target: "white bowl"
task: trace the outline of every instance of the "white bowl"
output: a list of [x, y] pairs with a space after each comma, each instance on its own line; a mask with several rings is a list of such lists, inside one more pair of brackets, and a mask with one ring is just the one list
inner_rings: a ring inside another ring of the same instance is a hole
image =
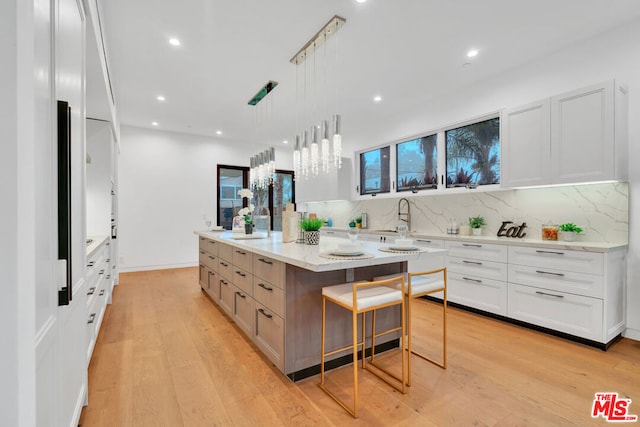
[[413, 239], [395, 239], [395, 246], [402, 247], [407, 247], [412, 246], [413, 243]]
[[338, 245], [338, 250], [341, 252], [355, 252], [359, 250], [360, 250], [361, 246], [359, 243], [341, 243], [339, 244]]

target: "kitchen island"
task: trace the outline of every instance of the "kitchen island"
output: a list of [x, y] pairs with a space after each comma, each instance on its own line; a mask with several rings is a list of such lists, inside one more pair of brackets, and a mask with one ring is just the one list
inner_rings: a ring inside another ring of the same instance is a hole
[[[325, 286], [360, 280], [369, 280], [376, 276], [407, 272], [407, 262], [444, 253], [442, 249], [422, 249], [416, 252], [386, 252], [390, 245], [376, 242], [361, 242], [364, 255], [353, 257], [333, 257], [327, 254], [349, 240], [335, 237], [323, 237], [317, 246], [281, 242], [281, 233], [275, 232], [269, 236], [248, 236], [226, 232], [195, 232], [199, 237], [199, 282], [201, 287], [236, 323], [275, 366], [294, 381], [319, 373], [321, 335], [321, 290]], [[350, 343], [351, 323], [350, 312], [331, 304], [327, 309], [327, 330], [332, 332], [327, 338], [328, 349], [340, 347]], [[398, 307], [379, 310], [376, 321], [381, 329], [397, 323], [399, 319]], [[377, 340], [376, 352], [397, 346], [398, 336], [391, 336]], [[334, 355], [328, 366], [350, 363], [349, 351]]]

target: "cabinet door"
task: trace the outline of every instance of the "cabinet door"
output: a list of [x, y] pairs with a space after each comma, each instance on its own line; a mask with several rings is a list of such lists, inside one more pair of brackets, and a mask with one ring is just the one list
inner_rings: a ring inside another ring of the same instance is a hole
[[249, 295], [237, 288], [233, 287], [234, 291], [233, 298], [233, 318], [237, 325], [246, 333], [248, 337], [252, 338], [255, 310], [255, 304], [253, 299]]
[[501, 124], [501, 148], [502, 154], [501, 166], [502, 170], [501, 183], [502, 187], [513, 187], [549, 184], [550, 180], [551, 137], [550, 126], [550, 100], [546, 99], [519, 107], [508, 109], [502, 113]]
[[449, 301], [475, 308], [488, 312], [503, 315], [507, 315], [507, 284], [504, 282], [465, 275], [453, 272], [448, 272], [447, 291], [447, 297]]
[[603, 84], [595, 85], [551, 98], [551, 141], [552, 183], [570, 183], [609, 180], [615, 178], [614, 151], [614, 84], [612, 80]]
[[261, 304], [256, 303], [256, 315], [255, 324], [256, 328], [254, 332], [254, 342], [263, 352], [280, 370], [284, 370], [284, 322], [282, 318]]
[[231, 316], [232, 316], [234, 296], [234, 288], [230, 281], [223, 278], [219, 278], [220, 290], [220, 294], [219, 305]]

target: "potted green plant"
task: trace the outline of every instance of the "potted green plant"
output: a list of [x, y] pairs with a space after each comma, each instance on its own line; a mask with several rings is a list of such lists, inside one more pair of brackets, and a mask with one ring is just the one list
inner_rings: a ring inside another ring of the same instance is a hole
[[573, 223], [564, 223], [558, 227], [561, 232], [564, 241], [575, 241], [577, 235], [584, 230]]
[[358, 228], [362, 228], [362, 222], [363, 220], [361, 216], [355, 218], [356, 227]]
[[307, 218], [300, 221], [300, 226], [304, 232], [304, 238], [305, 244], [311, 245], [315, 245], [319, 244], [319, 231], [323, 224], [324, 224], [324, 220], [320, 218]]
[[484, 217], [477, 215], [479, 216], [471, 217], [469, 219], [469, 226], [472, 228], [472, 232], [474, 236], [480, 236], [482, 232], [482, 227], [486, 225], [486, 221], [485, 221]]

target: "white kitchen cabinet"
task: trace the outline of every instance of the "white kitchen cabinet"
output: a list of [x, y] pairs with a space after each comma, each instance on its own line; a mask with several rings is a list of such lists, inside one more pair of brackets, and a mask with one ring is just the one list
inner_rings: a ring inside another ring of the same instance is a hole
[[502, 114], [501, 121], [501, 184], [505, 187], [515, 187], [541, 185], [548, 184], [550, 180], [551, 136], [550, 127], [550, 99], [546, 99], [515, 108], [506, 109]]
[[506, 188], [553, 184], [565, 184], [612, 180], [627, 181], [628, 110], [628, 95], [625, 87], [613, 80], [605, 82], [572, 91], [522, 106], [504, 110], [501, 117], [501, 164], [502, 170], [501, 185]]
[[296, 202], [300, 203], [326, 201], [341, 200], [351, 200], [351, 159], [347, 158], [342, 158], [342, 168], [334, 170], [327, 174], [321, 171], [317, 177], [311, 175], [307, 178], [296, 176]]

